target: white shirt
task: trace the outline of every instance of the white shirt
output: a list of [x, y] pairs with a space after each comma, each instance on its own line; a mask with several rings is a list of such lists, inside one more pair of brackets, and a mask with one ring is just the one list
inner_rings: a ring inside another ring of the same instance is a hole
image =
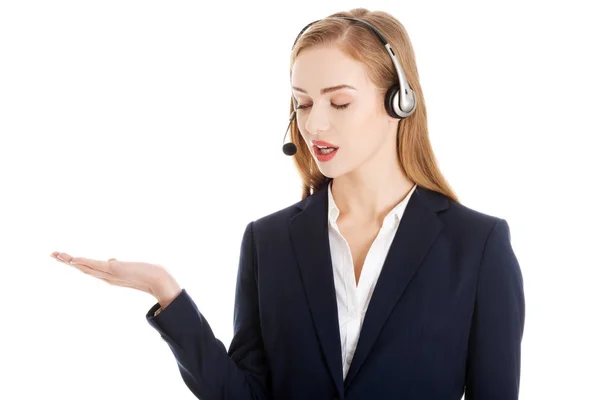
[[366, 311], [385, 259], [394, 237], [407, 204], [417, 185], [415, 185], [403, 200], [392, 209], [385, 218], [381, 228], [368, 251], [360, 276], [358, 286], [356, 284], [352, 255], [348, 244], [340, 232], [336, 223], [339, 212], [332, 195], [330, 182], [328, 189], [328, 205], [329, 237], [333, 268], [339, 321], [342, 356], [343, 374], [345, 379], [353, 357]]

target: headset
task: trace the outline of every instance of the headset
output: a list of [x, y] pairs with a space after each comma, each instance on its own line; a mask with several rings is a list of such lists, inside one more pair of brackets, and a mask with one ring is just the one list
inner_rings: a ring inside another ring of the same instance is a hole
[[[388, 114], [392, 117], [401, 120], [406, 118], [413, 114], [416, 108], [417, 103], [416, 95], [409, 84], [403, 69], [394, 51], [386, 39], [376, 27], [369, 23], [363, 20], [351, 17], [328, 17], [331, 18], [339, 18], [360, 23], [370, 29], [377, 37], [388, 53], [396, 70], [398, 78], [398, 84], [395, 84], [387, 90], [384, 101], [385, 108]], [[294, 143], [290, 142], [283, 145], [283, 152], [285, 155], [292, 156], [296, 154], [297, 148]], [[288, 127], [284, 136], [284, 142], [292, 122], [296, 115], [297, 106], [294, 98], [292, 97], [294, 109], [290, 115]], [[292, 47], [293, 50], [298, 40], [307, 29], [315, 23], [322, 20], [316, 20], [306, 25], [300, 32], [296, 38]]]

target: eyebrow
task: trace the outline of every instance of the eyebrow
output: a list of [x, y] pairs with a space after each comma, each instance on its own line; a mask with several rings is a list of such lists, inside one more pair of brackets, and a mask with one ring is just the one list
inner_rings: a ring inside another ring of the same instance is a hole
[[[350, 85], [344, 84], [343, 84], [335, 86], [329, 87], [324, 88], [320, 90], [320, 93], [323, 94], [329, 93], [334, 91], [346, 88], [357, 90], [356, 88]], [[301, 92], [306, 94], [307, 92], [306, 90], [293, 86], [292, 85], [292, 89], [296, 91]]]

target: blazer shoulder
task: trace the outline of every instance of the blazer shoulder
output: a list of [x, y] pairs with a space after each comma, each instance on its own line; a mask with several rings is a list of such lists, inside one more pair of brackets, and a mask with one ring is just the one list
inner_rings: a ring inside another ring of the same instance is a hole
[[447, 227], [456, 233], [460, 232], [466, 234], [473, 234], [479, 236], [483, 235], [487, 236], [498, 223], [505, 220], [501, 216], [486, 213], [472, 207], [454, 201], [448, 198], [448, 208], [440, 213], [439, 216]]
[[284, 207], [259, 217], [251, 222], [253, 225], [255, 230], [262, 232], [272, 231], [278, 231], [289, 226], [290, 219], [301, 211], [301, 207], [305, 202], [307, 200], [301, 200], [293, 204]]

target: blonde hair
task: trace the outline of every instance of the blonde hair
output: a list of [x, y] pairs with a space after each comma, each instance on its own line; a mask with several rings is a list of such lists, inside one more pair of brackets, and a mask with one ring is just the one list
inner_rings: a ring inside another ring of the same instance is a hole
[[[356, 8], [349, 11], [331, 14], [328, 18], [315, 23], [299, 38], [291, 54], [290, 67], [290, 77], [293, 64], [301, 51], [317, 45], [335, 45], [348, 56], [364, 64], [371, 80], [384, 91], [398, 82], [397, 74], [390, 57], [373, 32], [362, 24], [334, 17], [349, 17], [358, 18], [375, 26], [384, 36], [394, 50], [405, 73], [409, 84], [415, 93], [417, 104], [415, 112], [410, 116], [400, 121], [398, 125], [398, 153], [400, 163], [408, 178], [420, 186], [440, 193], [457, 202], [458, 198], [440, 171], [428, 136], [427, 117], [425, 102], [420, 83], [413, 49], [408, 35], [403, 25], [391, 15], [382, 11], [370, 11], [364, 8]], [[329, 179], [320, 172], [308, 148], [301, 137], [296, 120], [290, 125], [290, 138], [297, 148], [294, 162], [302, 181], [302, 199], [324, 188]], [[294, 111], [294, 101], [290, 99], [290, 112]]]

